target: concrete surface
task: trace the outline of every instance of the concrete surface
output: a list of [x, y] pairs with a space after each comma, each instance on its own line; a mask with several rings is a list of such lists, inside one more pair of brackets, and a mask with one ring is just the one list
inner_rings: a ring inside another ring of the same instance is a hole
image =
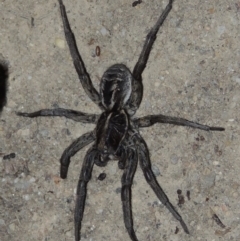
[[[132, 201], [136, 234], [141, 241], [165, 240], [170, 241], [198, 241], [240, 240], [239, 226], [240, 222], [240, 164], [240, 114], [239, 110], [240, 100], [240, 0], [185, 1], [176, 0], [170, 15], [159, 33], [143, 76], [144, 88], [144, 97], [137, 116], [158, 113], [182, 117], [205, 124], [225, 127], [227, 131], [210, 133], [194, 129], [158, 124], [141, 132], [149, 147], [154, 170], [159, 173], [158, 180], [174, 205], [176, 206], [190, 229], [190, 235], [185, 234], [178, 223], [159, 201], [145, 181], [141, 169], [137, 170], [133, 187]], [[67, 180], [59, 179], [59, 159], [64, 149], [75, 139], [87, 131], [92, 130], [94, 126], [75, 122], [62, 118], [43, 118], [29, 119], [16, 116], [14, 111], [24, 111], [29, 112], [45, 108], [63, 107], [94, 113], [100, 113], [99, 109], [91, 102], [82, 89], [73, 66], [65, 40], [57, 1], [0, 0], [0, 53], [9, 62], [10, 72], [8, 102], [0, 118], [0, 150], [1, 154], [0, 179], [0, 241], [7, 241], [65, 241], [74, 239], [73, 225], [73, 216], [76, 188], [82, 161], [88, 147], [79, 152], [72, 160]], [[67, 12], [76, 37], [81, 55], [96, 87], [105, 69], [115, 63], [124, 63], [132, 69], [138, 58], [146, 35], [168, 2], [159, 0], [145, 1], [133, 8], [130, 0], [111, 1], [84, 0], [80, 1], [65, 1]], [[130, 240], [123, 223], [122, 210], [119, 190], [122, 171], [117, 169], [117, 162], [110, 162], [106, 168], [95, 167], [88, 188], [88, 195], [82, 227], [82, 241], [109, 241]], [[177, 189], [182, 189], [186, 202], [181, 207], [177, 207]], [[223, 230], [212, 218], [214, 212], [227, 227]], [[2, 161], [3, 156], [12, 152], [16, 153], [16, 158]], [[108, 175], [104, 181], [97, 180], [98, 175], [103, 172]], [[100, 57], [95, 56], [95, 47], [100, 45], [101, 53]], [[188, 189], [192, 195], [189, 201], [185, 194]], [[174, 234], [177, 225], [179, 232]]]

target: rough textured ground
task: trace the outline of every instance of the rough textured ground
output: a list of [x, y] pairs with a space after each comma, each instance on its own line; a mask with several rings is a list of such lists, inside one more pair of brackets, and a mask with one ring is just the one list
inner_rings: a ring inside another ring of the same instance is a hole
[[[158, 124], [141, 132], [149, 147], [154, 170], [161, 173], [157, 177], [173, 204], [177, 207], [177, 189], [182, 189], [186, 201], [179, 210], [189, 227], [191, 234], [186, 236], [179, 224], [158, 200], [144, 179], [141, 169], [137, 170], [133, 187], [133, 196], [132, 200], [135, 228], [140, 241], [165, 241], [196, 240], [203, 241], [240, 240], [239, 226], [240, 222], [240, 164], [240, 110], [240, 61], [240, 0], [185, 1], [176, 0], [173, 9], [158, 36], [143, 76], [144, 82], [144, 97], [137, 116], [156, 113], [182, 117], [205, 124], [225, 127], [227, 131], [210, 133], [194, 129]], [[0, 241], [55, 241], [73, 240], [73, 215], [76, 187], [83, 159], [88, 147], [79, 152], [72, 160], [68, 178], [64, 181], [59, 178], [59, 159], [64, 149], [75, 139], [87, 131], [92, 130], [95, 126], [78, 123], [62, 118], [46, 118], [28, 119], [15, 116], [15, 111], [24, 111], [29, 112], [44, 108], [64, 107], [94, 113], [100, 113], [97, 107], [91, 102], [82, 89], [73, 66], [65, 40], [57, 1], [0, 0], [0, 52], [2, 57], [9, 61], [10, 71], [8, 102], [0, 118], [0, 183]], [[75, 33], [80, 52], [97, 88], [102, 74], [113, 63], [124, 63], [132, 69], [138, 58], [146, 35], [166, 4], [166, 0], [145, 1], [133, 9], [131, 0], [111, 1], [83, 0], [65, 2], [71, 25]], [[88, 194], [82, 228], [82, 241], [109, 241], [130, 240], [124, 228], [119, 190], [122, 171], [117, 169], [117, 162], [110, 162], [106, 168], [94, 168], [91, 181], [88, 186]], [[217, 214], [227, 228], [223, 229], [211, 218], [213, 213]], [[17, 157], [7, 160], [2, 160], [3, 155], [15, 152]], [[97, 180], [98, 175], [104, 171], [107, 175], [104, 181]], [[101, 56], [95, 56], [95, 49], [97, 45], [101, 47]], [[192, 198], [188, 201], [185, 194], [189, 189]], [[179, 232], [174, 234], [177, 225]]]

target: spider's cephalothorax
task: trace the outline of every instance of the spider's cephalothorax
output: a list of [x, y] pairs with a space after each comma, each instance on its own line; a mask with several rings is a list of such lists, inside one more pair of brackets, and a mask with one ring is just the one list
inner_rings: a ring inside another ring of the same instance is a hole
[[133, 116], [140, 105], [143, 93], [142, 74], [146, 66], [151, 49], [156, 38], [157, 33], [170, 11], [172, 7], [173, 0], [169, 0], [168, 4], [156, 23], [148, 34], [138, 61], [136, 64], [132, 73], [124, 64], [116, 64], [110, 67], [103, 75], [100, 86], [100, 94], [94, 87], [85, 67], [82, 59], [78, 51], [74, 35], [71, 29], [62, 0], [59, 0], [61, 14], [66, 38], [73, 60], [75, 68], [79, 76], [80, 81], [85, 91], [91, 100], [99, 106], [104, 112], [100, 115], [84, 113], [79, 111], [60, 108], [54, 109], [45, 109], [30, 113], [16, 112], [20, 116], [28, 117], [49, 116], [63, 116], [72, 120], [85, 123], [93, 123], [97, 125], [95, 130], [86, 133], [78, 138], [65, 149], [60, 160], [60, 174], [61, 178], [66, 179], [71, 157], [88, 144], [93, 143], [92, 147], [88, 151], [84, 159], [77, 189], [76, 205], [74, 223], [75, 221], [75, 240], [80, 241], [80, 233], [87, 191], [87, 183], [91, 178], [91, 174], [94, 164], [101, 166], [105, 166], [112, 157], [119, 161], [119, 168], [123, 169], [121, 196], [125, 226], [132, 241], [138, 241], [133, 227], [133, 223], [131, 205], [131, 187], [138, 162], [139, 162], [145, 178], [159, 199], [180, 223], [186, 233], [189, 233], [187, 226], [180, 215], [171, 203], [159, 184], [152, 171], [148, 148], [145, 142], [138, 131], [139, 128], [148, 127], [156, 123], [167, 123], [201, 129], [207, 131], [224, 131], [223, 127], [212, 127], [189, 121], [182, 118], [159, 115], [151, 115], [139, 118], [133, 118]]
[[121, 64], [115, 64], [106, 70], [106, 71], [103, 75], [100, 85], [100, 90], [101, 100], [103, 105], [106, 109], [108, 111], [114, 111], [122, 109], [128, 100], [131, 94], [132, 88], [132, 75], [128, 68], [125, 65]]

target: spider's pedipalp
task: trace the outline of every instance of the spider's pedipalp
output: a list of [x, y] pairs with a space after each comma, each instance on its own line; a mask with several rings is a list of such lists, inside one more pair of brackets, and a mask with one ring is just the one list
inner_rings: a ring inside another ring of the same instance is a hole
[[73, 156], [84, 147], [89, 144], [95, 140], [95, 136], [93, 131], [86, 133], [79, 137], [66, 148], [63, 153], [60, 160], [60, 174], [61, 178], [65, 179], [67, 176], [68, 169], [70, 162], [70, 158]]

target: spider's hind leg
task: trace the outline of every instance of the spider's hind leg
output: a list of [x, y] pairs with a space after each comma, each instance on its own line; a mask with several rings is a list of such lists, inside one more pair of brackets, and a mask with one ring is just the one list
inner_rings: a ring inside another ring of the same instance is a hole
[[75, 224], [75, 241], [79, 241], [81, 237], [80, 232], [81, 228], [81, 224], [83, 216], [87, 191], [87, 184], [91, 178], [91, 175], [95, 160], [99, 155], [98, 156], [98, 151], [93, 147], [88, 150], [88, 151], [84, 159], [84, 160], [77, 188], [77, 192], [76, 203], [74, 220]]
[[130, 152], [126, 156], [126, 161], [124, 160], [125, 165], [124, 170], [124, 171], [121, 182], [122, 182], [121, 199], [122, 200], [123, 212], [125, 226], [132, 241], [138, 241], [135, 232], [133, 228], [133, 222], [131, 204], [131, 188], [133, 180], [134, 175], [136, 170], [138, 161], [137, 158], [137, 153], [129, 148], [128, 152]]
[[167, 196], [157, 181], [155, 176], [151, 168], [151, 166], [148, 149], [146, 144], [144, 140], [143, 139], [139, 137], [140, 146], [139, 147], [138, 154], [139, 162], [144, 174], [146, 180], [153, 190], [163, 205], [165, 205], [167, 208], [172, 214], [180, 223], [182, 227], [187, 234], [189, 234], [189, 231], [187, 226], [183, 220], [181, 216], [176, 210], [169, 200]]

